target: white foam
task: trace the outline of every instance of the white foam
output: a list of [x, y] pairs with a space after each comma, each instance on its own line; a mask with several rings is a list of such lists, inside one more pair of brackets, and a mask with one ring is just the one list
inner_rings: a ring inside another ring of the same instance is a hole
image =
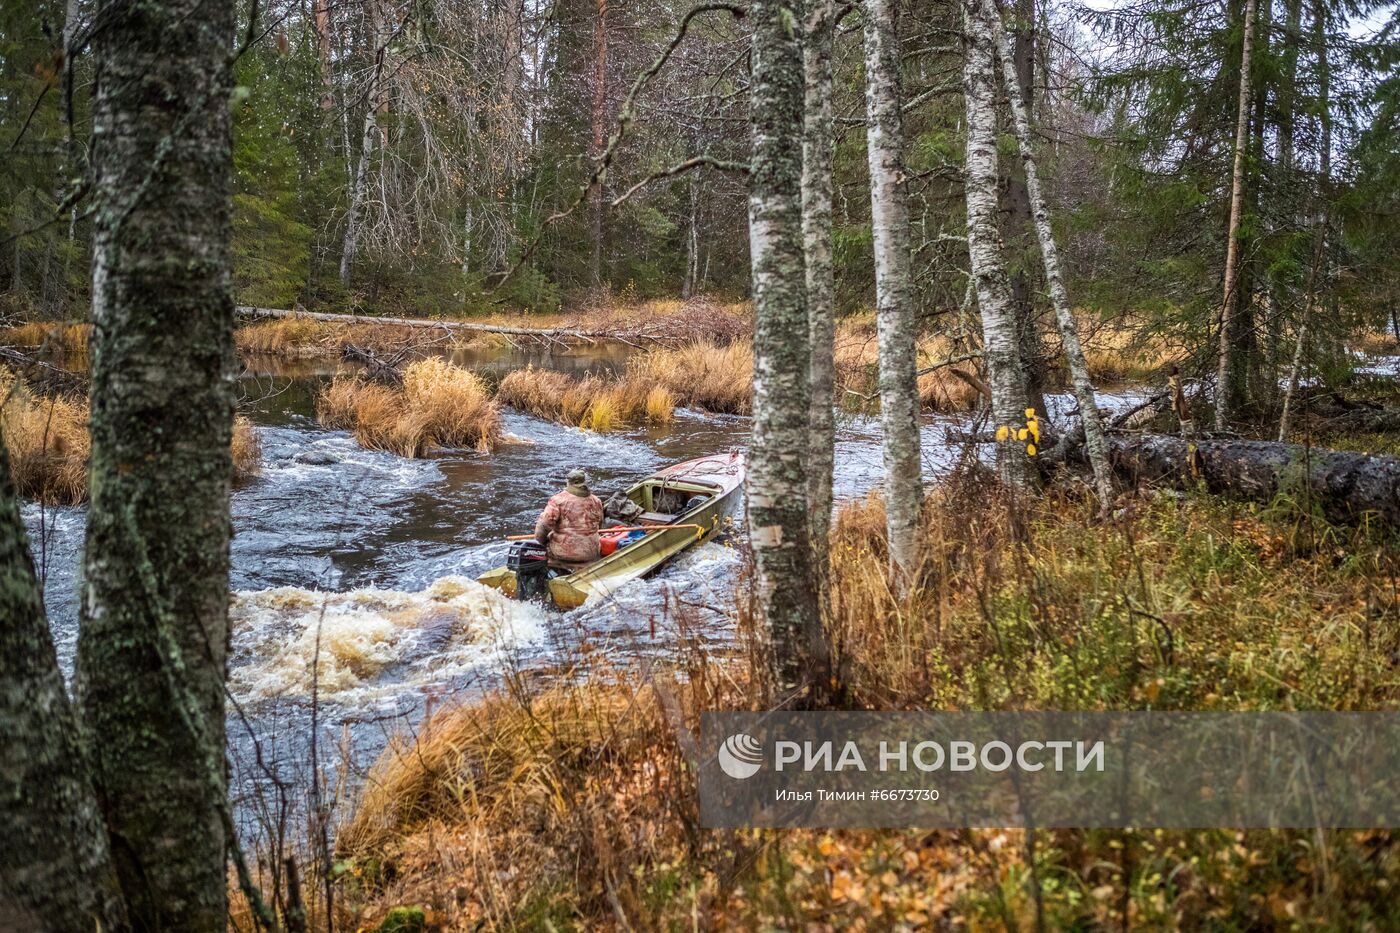
[[247, 701], [294, 695], [310, 695], [314, 660], [318, 694], [342, 702], [367, 702], [383, 691], [438, 683], [496, 658], [505, 650], [541, 641], [545, 619], [539, 608], [509, 599], [504, 594], [465, 577], [447, 575], [419, 593], [369, 588], [340, 593], [285, 587], [234, 594], [230, 610], [234, 652], [229, 680], [236, 695]]

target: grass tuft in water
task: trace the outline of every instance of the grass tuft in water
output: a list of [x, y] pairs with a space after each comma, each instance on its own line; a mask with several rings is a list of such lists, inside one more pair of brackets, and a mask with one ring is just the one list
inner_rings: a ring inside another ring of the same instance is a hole
[[317, 399], [318, 418], [328, 426], [349, 429], [362, 446], [391, 452], [407, 457], [421, 457], [435, 449], [473, 448], [488, 453], [501, 438], [500, 411], [481, 378], [436, 356], [412, 363], [405, 369], [402, 387], [391, 387], [355, 377], [336, 377]]

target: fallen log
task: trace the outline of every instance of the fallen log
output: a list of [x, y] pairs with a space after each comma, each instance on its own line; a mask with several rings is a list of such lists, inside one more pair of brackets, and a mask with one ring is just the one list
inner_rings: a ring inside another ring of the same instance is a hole
[[458, 332], [485, 333], [550, 341], [575, 340], [589, 342], [596, 340], [672, 340], [672, 335], [660, 333], [631, 332], [625, 329], [614, 331], [573, 328], [532, 328], [490, 324], [468, 321], [387, 317], [241, 306], [235, 309], [240, 316], [260, 319], [299, 318], [332, 323], [351, 324], [378, 324], [404, 327], [440, 329], [452, 333]]
[[[1202, 484], [1210, 491], [1256, 501], [1271, 501], [1282, 489], [1320, 506], [1329, 519], [1351, 522], [1366, 514], [1400, 527], [1400, 458], [1274, 442], [1230, 439], [1188, 440], [1159, 433], [1133, 436], [1117, 435], [1109, 437], [1111, 465], [1118, 476], [1133, 483], [1163, 483], [1186, 487]], [[1069, 453], [1072, 461], [1083, 462], [1082, 445]]]

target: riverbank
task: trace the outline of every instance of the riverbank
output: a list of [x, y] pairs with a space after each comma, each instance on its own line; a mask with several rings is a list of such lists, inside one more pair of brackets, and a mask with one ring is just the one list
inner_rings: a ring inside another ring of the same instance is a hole
[[[764, 708], [768, 680], [756, 657], [742, 600], [731, 610], [742, 635], [734, 651], [717, 653], [683, 642], [672, 664], [590, 670], [587, 676], [516, 678], [478, 702], [443, 710], [383, 754], [340, 834], [336, 854], [338, 912], [345, 928], [375, 929], [395, 908], [436, 928], [820, 928], [1035, 927], [1387, 928], [1400, 920], [1390, 887], [1400, 876], [1400, 852], [1390, 831], [852, 831], [718, 832], [699, 829], [689, 749], [699, 710]], [[1286, 500], [1255, 509], [1207, 496], [1158, 494], [1129, 500], [1113, 523], [1100, 524], [1087, 498], [1011, 501], [973, 477], [935, 487], [924, 524], [924, 585], [907, 601], [895, 601], [883, 583], [883, 525], [878, 497], [851, 504], [840, 514], [833, 551], [833, 630], [846, 702], [855, 708], [1252, 710], [1392, 708], [1400, 698], [1396, 541], [1369, 530], [1328, 526]]]

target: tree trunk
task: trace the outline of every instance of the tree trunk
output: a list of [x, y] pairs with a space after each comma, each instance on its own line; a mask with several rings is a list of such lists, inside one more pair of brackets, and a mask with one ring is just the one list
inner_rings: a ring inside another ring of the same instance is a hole
[[1190, 488], [1202, 483], [1211, 491], [1255, 501], [1270, 502], [1281, 489], [1302, 502], [1319, 506], [1330, 519], [1349, 522], [1367, 512], [1392, 525], [1400, 524], [1400, 458], [1263, 441], [1223, 440], [1189, 440], [1173, 436], [1152, 434], [1110, 437], [1110, 452], [1113, 469], [1126, 479], [1142, 482], [1165, 483]]
[[142, 929], [225, 930], [227, 920], [227, 796], [224, 694], [228, 637], [231, 441], [235, 379], [229, 268], [230, 42], [236, 24], [232, 2], [162, 0], [133, 5], [107, 0], [95, 44], [99, 78], [94, 105], [94, 242], [90, 489], [76, 686], [94, 746], [94, 777], [113, 841], [113, 858], [134, 925]]
[[1332, 143], [1332, 123], [1330, 113], [1330, 66], [1325, 34], [1325, 6], [1318, 0], [1313, 1], [1315, 47], [1318, 58], [1319, 92], [1318, 96], [1321, 137], [1319, 145], [1319, 172], [1315, 189], [1313, 252], [1301, 320], [1297, 330], [1289, 374], [1282, 404], [1278, 434], [1279, 442], [1286, 441], [1290, 427], [1292, 401], [1295, 396], [1302, 370], [1311, 314], [1321, 286], [1327, 277], [1327, 232], [1330, 210], [1330, 159]]
[[810, 542], [806, 471], [811, 357], [806, 307], [801, 198], [803, 97], [804, 89], [800, 11], [793, 0], [757, 0], [749, 7], [754, 46], [751, 97], [753, 159], [749, 194], [750, 242], [754, 304], [754, 400], [747, 487], [748, 526], [755, 563], [754, 595], [758, 617], [770, 633], [778, 688], [787, 696], [808, 692], [809, 702], [819, 702], [830, 683], [829, 656], [818, 608]]
[[1251, 97], [1251, 81], [1254, 28], [1256, 15], [1256, 0], [1245, 0], [1242, 49], [1226, 260], [1224, 274], [1224, 294], [1220, 319], [1219, 352], [1216, 393], [1216, 430], [1228, 429], [1234, 405], [1241, 390], [1233, 354], [1233, 340], [1236, 335], [1233, 319], [1239, 300], [1238, 277], [1240, 262], [1240, 228], [1245, 192], [1245, 154], [1248, 138]]
[[[594, 35], [594, 67], [591, 114], [591, 140], [590, 157], [595, 160], [601, 157], [606, 145], [607, 31], [607, 0], [597, 0], [597, 10]], [[602, 284], [602, 249], [604, 206], [603, 187], [602, 183], [592, 187], [589, 204], [591, 245], [589, 275], [589, 285], [598, 286]]]
[[1097, 493], [1103, 510], [1109, 510], [1113, 499], [1112, 480], [1108, 464], [1104, 430], [1073, 312], [1068, 297], [1046, 201], [1040, 185], [1027, 109], [1017, 91], [1015, 62], [994, 0], [982, 0], [984, 18], [991, 28], [1001, 62], [1022, 161], [1029, 204], [1042, 258], [1047, 287], [1052, 301], [1075, 396], [1079, 406], [1086, 439], [1086, 447], [1093, 469]]
[[876, 286], [879, 351], [879, 382], [885, 477], [884, 489], [891, 570], [906, 581], [917, 568], [922, 487], [915, 335], [915, 315], [904, 166], [899, 73], [900, 51], [895, 21], [894, 0], [867, 0], [863, 9], [866, 76], [867, 141]]
[[[1020, 351], [1026, 369], [1028, 405], [1036, 409], [1042, 419], [1048, 422], [1048, 412], [1044, 398], [1047, 364], [1037, 326], [1033, 278], [1030, 272], [1030, 249], [1029, 236], [1032, 226], [1030, 197], [1022, 167], [1014, 161], [1005, 171], [1007, 241], [1013, 259], [1010, 264], [1009, 285], [1017, 322]], [[1033, 105], [1035, 0], [1016, 0], [1013, 60], [1016, 78], [1015, 84], [1007, 87], [1008, 101], [1014, 93], [1029, 114]]]
[[351, 184], [350, 199], [343, 242], [339, 274], [342, 285], [348, 288], [351, 282], [363, 222], [364, 204], [368, 189], [370, 168], [375, 142], [381, 82], [387, 49], [381, 43], [378, 17], [372, 9], [367, 18], [370, 25], [370, 43], [374, 58], [374, 65], [366, 95], [359, 155]]
[[836, 13], [834, 0], [818, 0], [812, 5], [804, 47], [804, 70], [805, 76], [802, 195], [805, 263], [811, 361], [810, 374], [810, 422], [808, 486], [813, 558], [820, 584], [825, 591], [828, 562], [828, 541], [833, 503], [834, 439], [834, 277], [832, 255], [832, 204], [834, 141], [832, 103], [833, 77], [832, 56]]
[[[1275, 127], [1278, 141], [1278, 183], [1284, 192], [1292, 192], [1296, 173], [1295, 154], [1295, 115], [1301, 15], [1301, 0], [1285, 0], [1284, 47], [1278, 85]], [[1270, 284], [1270, 309], [1266, 330], [1268, 367], [1271, 378], [1276, 380], [1279, 370], [1283, 329], [1286, 323], [1286, 312], [1291, 308], [1296, 297], [1296, 283], [1291, 276], [1273, 275]], [[1290, 224], [1300, 221], [1295, 210], [1284, 212]]]
[[[997, 157], [993, 41], [977, 0], [965, 0], [963, 11], [965, 42], [964, 89], [967, 121], [965, 187], [969, 257], [982, 321], [984, 362], [992, 395], [992, 415], [997, 424], [1014, 430], [1025, 423], [1027, 402], [1025, 373], [997, 225]], [[1025, 457], [1010, 444], [998, 447], [998, 469], [1005, 482], [1023, 484], [1028, 477]]]
[[5, 830], [5, 844], [0, 847], [0, 928], [78, 933], [126, 928], [126, 919], [109, 852], [107, 836], [86, 765], [78, 722], [69, 702], [57, 660], [4, 443], [0, 437], [0, 735], [0, 824]]
[[686, 267], [682, 283], [681, 296], [682, 300], [688, 300], [695, 294], [699, 271], [699, 256], [700, 248], [699, 235], [700, 187], [694, 172], [687, 185], [688, 207], [686, 249]]

